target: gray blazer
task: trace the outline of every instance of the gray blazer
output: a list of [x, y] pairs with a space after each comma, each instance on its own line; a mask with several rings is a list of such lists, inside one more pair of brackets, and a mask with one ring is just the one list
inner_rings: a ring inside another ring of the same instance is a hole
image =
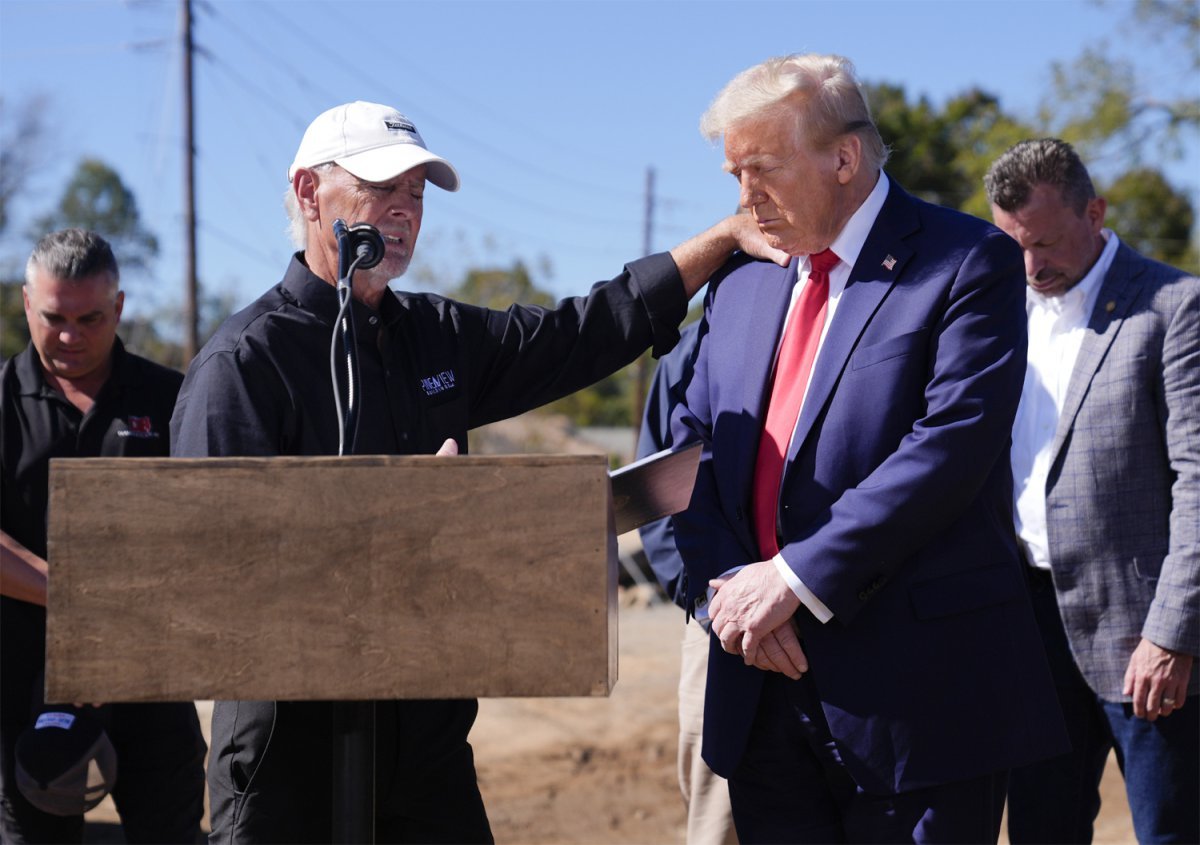
[[[1057, 599], [1075, 660], [1091, 688], [1103, 699], [1123, 702], [1122, 683], [1128, 660], [1142, 636], [1162, 647], [1195, 655], [1200, 654], [1200, 280], [1142, 256], [1122, 243], [1104, 280], [1071, 379], [1053, 444], [1054, 454], [1047, 482], [1047, 530]], [[1189, 695], [1200, 689], [1200, 671], [1192, 671]]]

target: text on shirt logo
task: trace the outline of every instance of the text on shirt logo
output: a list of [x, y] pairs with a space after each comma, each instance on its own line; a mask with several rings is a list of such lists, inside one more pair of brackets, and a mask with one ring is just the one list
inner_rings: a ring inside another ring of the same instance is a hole
[[447, 370], [433, 375], [421, 378], [420, 381], [421, 386], [427, 396], [432, 396], [441, 393], [454, 387], [456, 383], [456, 379], [453, 370]]

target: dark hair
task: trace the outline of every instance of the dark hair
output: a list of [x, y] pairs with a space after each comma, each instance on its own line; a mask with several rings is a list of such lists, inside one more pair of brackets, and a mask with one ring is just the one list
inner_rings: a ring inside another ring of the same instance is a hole
[[57, 279], [72, 281], [107, 273], [115, 286], [119, 280], [119, 270], [110, 244], [96, 233], [78, 228], [71, 228], [50, 233], [42, 237], [35, 247], [26, 265], [26, 284], [32, 284], [35, 267]]
[[1012, 213], [1025, 206], [1036, 185], [1043, 184], [1058, 187], [1064, 202], [1078, 214], [1082, 214], [1089, 201], [1096, 196], [1092, 182], [1086, 168], [1071, 145], [1059, 139], [1045, 138], [1023, 141], [1010, 148], [991, 165], [984, 179], [985, 188], [990, 202], [1006, 212]]

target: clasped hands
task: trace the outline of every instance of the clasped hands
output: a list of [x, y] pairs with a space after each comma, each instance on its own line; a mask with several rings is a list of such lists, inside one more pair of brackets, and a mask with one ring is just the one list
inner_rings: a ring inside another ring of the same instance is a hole
[[792, 618], [801, 603], [770, 560], [747, 565], [730, 577], [713, 579], [708, 584], [717, 591], [709, 605], [711, 628], [726, 652], [742, 656], [746, 664], [763, 670], [779, 672], [795, 680], [810, 669]]

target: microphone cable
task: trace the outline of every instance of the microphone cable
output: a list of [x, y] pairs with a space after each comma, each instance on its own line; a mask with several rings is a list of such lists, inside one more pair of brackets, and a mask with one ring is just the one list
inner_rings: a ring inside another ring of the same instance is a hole
[[[356, 443], [360, 410], [361, 383], [357, 357], [356, 333], [351, 305], [353, 276], [357, 269], [369, 269], [380, 263], [386, 250], [383, 238], [375, 227], [364, 222], [348, 227], [343, 219], [336, 218], [332, 227], [338, 246], [338, 277], [336, 288], [339, 306], [331, 338], [330, 351], [330, 369], [335, 408], [338, 424], [338, 457], [347, 453], [346, 436], [350, 432], [349, 452], [353, 453]], [[339, 331], [342, 337], [346, 371], [346, 405], [344, 411], [338, 377], [337, 342]]]
[[[359, 255], [350, 265], [346, 276], [339, 279], [336, 290], [339, 303], [339, 307], [331, 337], [330, 352], [330, 369], [338, 428], [338, 456], [346, 455], [346, 432], [351, 430], [350, 453], [353, 453], [357, 433], [358, 405], [359, 390], [356, 341], [353, 314], [350, 306], [352, 299], [352, 276], [363, 258]], [[347, 399], [344, 412], [343, 407], [338, 367], [338, 339], [341, 334], [345, 363]]]

